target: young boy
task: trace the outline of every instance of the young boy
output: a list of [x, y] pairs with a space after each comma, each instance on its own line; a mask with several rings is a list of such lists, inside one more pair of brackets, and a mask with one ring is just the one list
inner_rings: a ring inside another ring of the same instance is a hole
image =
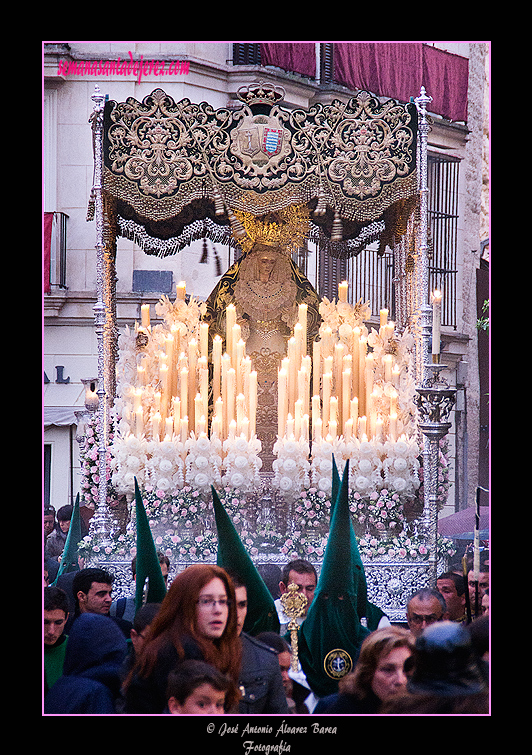
[[209, 664], [198, 660], [186, 660], [179, 664], [177, 668], [169, 675], [167, 691], [168, 705], [168, 713], [173, 714], [194, 714], [209, 715], [226, 713], [225, 704], [227, 693], [233, 684], [231, 680]]
[[45, 694], [62, 674], [68, 636], [63, 633], [68, 616], [68, 598], [64, 591], [58, 588], [49, 586], [44, 588], [44, 600], [43, 604], [44, 624], [43, 636], [44, 640], [44, 674]]

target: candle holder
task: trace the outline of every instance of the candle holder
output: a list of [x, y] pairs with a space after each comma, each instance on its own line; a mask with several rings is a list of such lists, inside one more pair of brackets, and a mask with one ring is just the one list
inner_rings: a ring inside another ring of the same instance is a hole
[[429, 548], [429, 569], [434, 586], [436, 584], [438, 559], [437, 547], [438, 529], [438, 511], [437, 500], [439, 476], [439, 447], [440, 441], [448, 432], [452, 423], [448, 420], [456, 399], [456, 389], [450, 387], [441, 374], [443, 370], [448, 368], [445, 364], [425, 364], [425, 378], [422, 386], [416, 388], [417, 395], [415, 401], [419, 415], [419, 421], [418, 426], [425, 437], [424, 452], [424, 501], [423, 524]]

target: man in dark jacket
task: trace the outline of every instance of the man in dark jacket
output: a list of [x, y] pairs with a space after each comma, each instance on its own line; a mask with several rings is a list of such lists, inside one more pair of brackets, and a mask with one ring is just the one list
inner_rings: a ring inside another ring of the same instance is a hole
[[276, 652], [262, 642], [242, 631], [247, 611], [247, 588], [235, 574], [231, 572], [231, 576], [234, 584], [237, 607], [237, 626], [241, 638], [243, 654], [239, 684], [242, 697], [239, 703], [239, 713], [254, 714], [277, 713], [290, 713], [284, 689], [282, 677]]
[[112, 714], [116, 712], [116, 703], [120, 690], [120, 671], [127, 652], [127, 643], [122, 632], [111, 618], [95, 614], [87, 613], [79, 616], [73, 625], [68, 640], [63, 669], [63, 674], [50, 689], [44, 701], [44, 714]]

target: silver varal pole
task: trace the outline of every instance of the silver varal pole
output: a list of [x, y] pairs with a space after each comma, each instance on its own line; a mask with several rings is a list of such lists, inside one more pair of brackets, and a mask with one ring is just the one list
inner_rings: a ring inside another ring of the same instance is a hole
[[455, 400], [456, 391], [450, 388], [440, 376], [441, 369], [446, 369], [445, 365], [433, 364], [431, 358], [431, 345], [433, 318], [429, 295], [428, 212], [427, 144], [430, 128], [427, 116], [427, 105], [433, 100], [421, 86], [420, 94], [415, 100], [419, 115], [419, 172], [420, 194], [419, 261], [418, 298], [421, 317], [421, 360], [419, 377], [421, 384], [417, 389], [416, 401], [418, 408], [419, 428], [424, 436], [423, 450], [424, 460], [424, 499], [423, 526], [429, 551], [429, 571], [432, 584], [436, 584], [438, 564], [438, 511], [439, 451], [440, 441], [447, 433], [451, 425], [447, 420]]
[[94, 213], [96, 225], [97, 302], [94, 307], [98, 354], [98, 386], [97, 393], [99, 401], [98, 408], [99, 493], [97, 509], [91, 520], [90, 530], [101, 549], [111, 544], [109, 515], [107, 504], [107, 467], [106, 460], [108, 440], [108, 410], [105, 357], [105, 340], [106, 306], [104, 300], [104, 217], [102, 187], [103, 141], [103, 120], [104, 96], [97, 85], [91, 98], [94, 103], [92, 117], [94, 160], [94, 170], [93, 195], [95, 208]]

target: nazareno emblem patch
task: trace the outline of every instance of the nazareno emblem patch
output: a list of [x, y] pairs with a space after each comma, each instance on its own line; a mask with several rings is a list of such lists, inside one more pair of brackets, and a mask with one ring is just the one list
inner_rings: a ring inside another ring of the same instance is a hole
[[340, 679], [351, 671], [353, 667], [352, 657], [343, 649], [332, 649], [326, 656], [324, 660], [324, 670], [329, 677], [333, 679]]

